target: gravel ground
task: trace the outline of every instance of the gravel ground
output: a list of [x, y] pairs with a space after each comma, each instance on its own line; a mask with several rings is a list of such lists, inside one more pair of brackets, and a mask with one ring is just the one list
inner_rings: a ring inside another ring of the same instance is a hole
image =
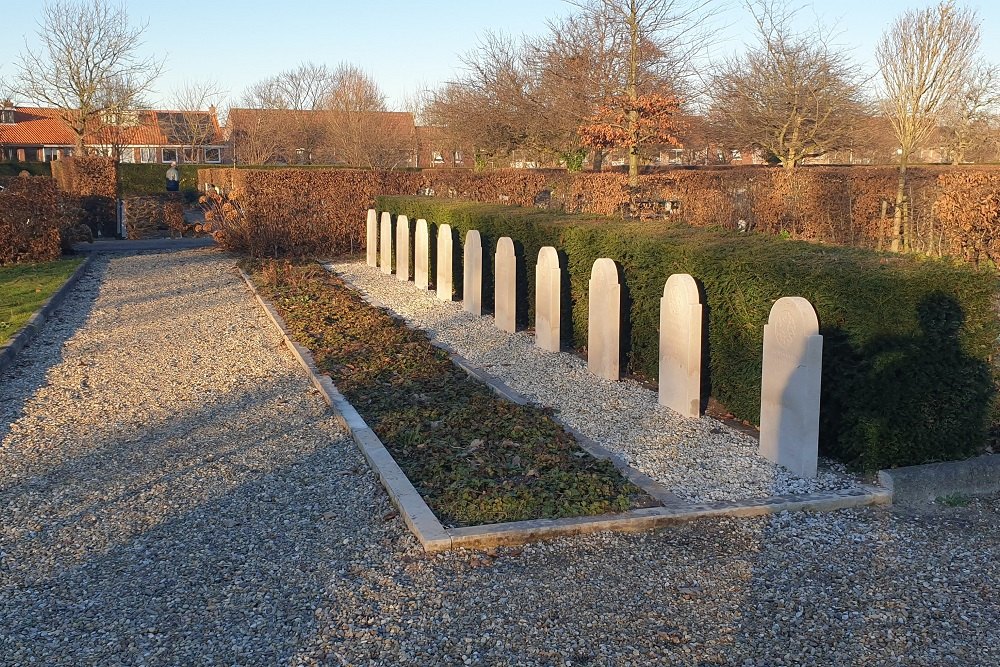
[[220, 253], [195, 252], [99, 259], [51, 323], [0, 379], [0, 665], [191, 665], [288, 666], [437, 665], [558, 666], [994, 665], [1000, 663], [1000, 514], [996, 498], [911, 513], [881, 509], [695, 522], [637, 535], [602, 534], [486, 553], [423, 554], [392, 512], [373, 476], [323, 407]]
[[371, 298], [393, 310], [413, 326], [432, 332], [436, 339], [447, 344], [478, 367], [485, 369], [529, 399], [556, 409], [562, 420], [614, 452], [682, 498], [697, 502], [748, 499], [793, 493], [840, 490], [857, 486], [859, 479], [847, 474], [844, 467], [825, 460], [816, 479], [802, 479], [757, 455], [758, 441], [710, 417], [689, 420], [658, 404], [656, 393], [629, 379], [616, 383], [590, 374], [583, 359], [567, 353], [553, 354], [535, 347], [533, 334], [522, 332], [512, 335], [494, 327], [492, 317], [476, 317], [462, 311], [461, 303], [441, 302], [431, 292], [419, 290], [411, 283], [401, 283], [362, 262], [339, 262], [332, 265], [336, 272]]

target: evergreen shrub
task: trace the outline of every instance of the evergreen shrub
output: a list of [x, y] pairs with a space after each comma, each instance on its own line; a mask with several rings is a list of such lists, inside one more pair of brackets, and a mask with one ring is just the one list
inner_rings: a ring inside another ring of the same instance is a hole
[[[824, 341], [820, 451], [866, 470], [967, 457], [983, 450], [994, 418], [995, 379], [991, 365], [1000, 329], [996, 305], [998, 273], [946, 261], [816, 244], [716, 228], [654, 225], [428, 197], [378, 197], [377, 208], [454, 227], [461, 241], [469, 229], [479, 229], [484, 241], [484, 304], [491, 304], [492, 259], [498, 237], [509, 236], [516, 242], [522, 275], [519, 281], [519, 323], [526, 326], [533, 318], [535, 264], [540, 247], [552, 244], [560, 253], [564, 268], [564, 343], [579, 350], [587, 344], [587, 292], [591, 268], [596, 258], [610, 257], [622, 267], [625, 319], [630, 324], [623, 334], [623, 360], [631, 373], [653, 379], [657, 378], [659, 302], [666, 279], [673, 273], [690, 273], [701, 285], [707, 313], [704, 369], [705, 389], [737, 417], [758, 424], [763, 327], [773, 302], [783, 296], [803, 296], [816, 308]], [[461, 243], [455, 246], [459, 269], [455, 282], [461, 284]]]

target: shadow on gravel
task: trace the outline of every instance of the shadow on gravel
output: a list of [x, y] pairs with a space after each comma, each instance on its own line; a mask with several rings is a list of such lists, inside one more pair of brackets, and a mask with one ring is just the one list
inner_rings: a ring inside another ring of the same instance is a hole
[[[64, 343], [83, 327], [91, 313], [107, 269], [107, 264], [96, 259], [88, 268], [61, 305], [46, 322], [42, 330], [16, 357], [14, 363], [0, 374], [0, 447], [9, 434], [11, 425], [20, 418], [24, 407], [39, 388], [48, 384], [48, 372], [63, 361], [62, 351]], [[59, 351], [42, 359], [36, 354], [42, 346], [49, 348], [54, 344], [59, 345]], [[59, 335], [53, 332], [57, 326], [60, 330]]]

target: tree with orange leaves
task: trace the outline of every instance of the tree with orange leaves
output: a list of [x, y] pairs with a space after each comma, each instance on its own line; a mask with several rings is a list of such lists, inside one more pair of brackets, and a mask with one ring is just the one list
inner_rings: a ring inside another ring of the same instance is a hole
[[[621, 147], [628, 148], [630, 168], [630, 185], [638, 186], [638, 164], [641, 147], [645, 145], [681, 145], [676, 133], [681, 129], [677, 118], [680, 108], [680, 102], [675, 96], [659, 94], [644, 94], [631, 99], [626, 94], [610, 98], [577, 130], [585, 146], [604, 150]], [[630, 166], [634, 163], [636, 167], [634, 174]]]

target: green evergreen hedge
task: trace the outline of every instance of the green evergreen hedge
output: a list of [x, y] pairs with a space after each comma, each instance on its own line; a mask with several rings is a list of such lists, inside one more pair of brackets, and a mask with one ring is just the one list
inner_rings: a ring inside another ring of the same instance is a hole
[[[593, 262], [602, 256], [614, 259], [622, 269], [624, 304], [623, 360], [631, 373], [657, 378], [659, 302], [666, 279], [673, 273], [690, 273], [702, 285], [708, 328], [704, 349], [705, 389], [738, 417], [758, 424], [763, 325], [776, 298], [802, 295], [816, 307], [824, 340], [820, 451], [868, 470], [967, 457], [983, 450], [994, 418], [995, 381], [991, 362], [1000, 329], [995, 303], [1000, 283], [997, 273], [948, 262], [821, 245], [723, 230], [613, 221], [511, 207], [420, 197], [379, 197], [377, 208], [454, 227], [457, 241], [470, 229], [479, 229], [484, 241], [484, 304], [492, 303], [492, 259], [499, 236], [513, 237], [519, 256], [519, 324], [532, 321], [535, 261], [540, 247], [552, 244], [560, 253], [564, 267], [564, 341], [577, 349], [586, 345], [588, 283]], [[461, 244], [456, 247], [456, 283], [461, 284]]]
[[50, 162], [23, 162], [15, 161], [13, 162], [0, 162], [0, 177], [16, 177], [23, 171], [27, 171], [33, 176], [52, 176]]
[[[127, 197], [154, 194], [161, 194], [165, 192], [166, 174], [170, 164], [152, 163], [121, 163], [119, 167], [119, 197]], [[180, 190], [188, 201], [193, 201], [197, 198], [198, 182], [198, 170], [207, 167], [218, 167], [218, 165], [179, 164], [177, 168], [180, 173]]]

